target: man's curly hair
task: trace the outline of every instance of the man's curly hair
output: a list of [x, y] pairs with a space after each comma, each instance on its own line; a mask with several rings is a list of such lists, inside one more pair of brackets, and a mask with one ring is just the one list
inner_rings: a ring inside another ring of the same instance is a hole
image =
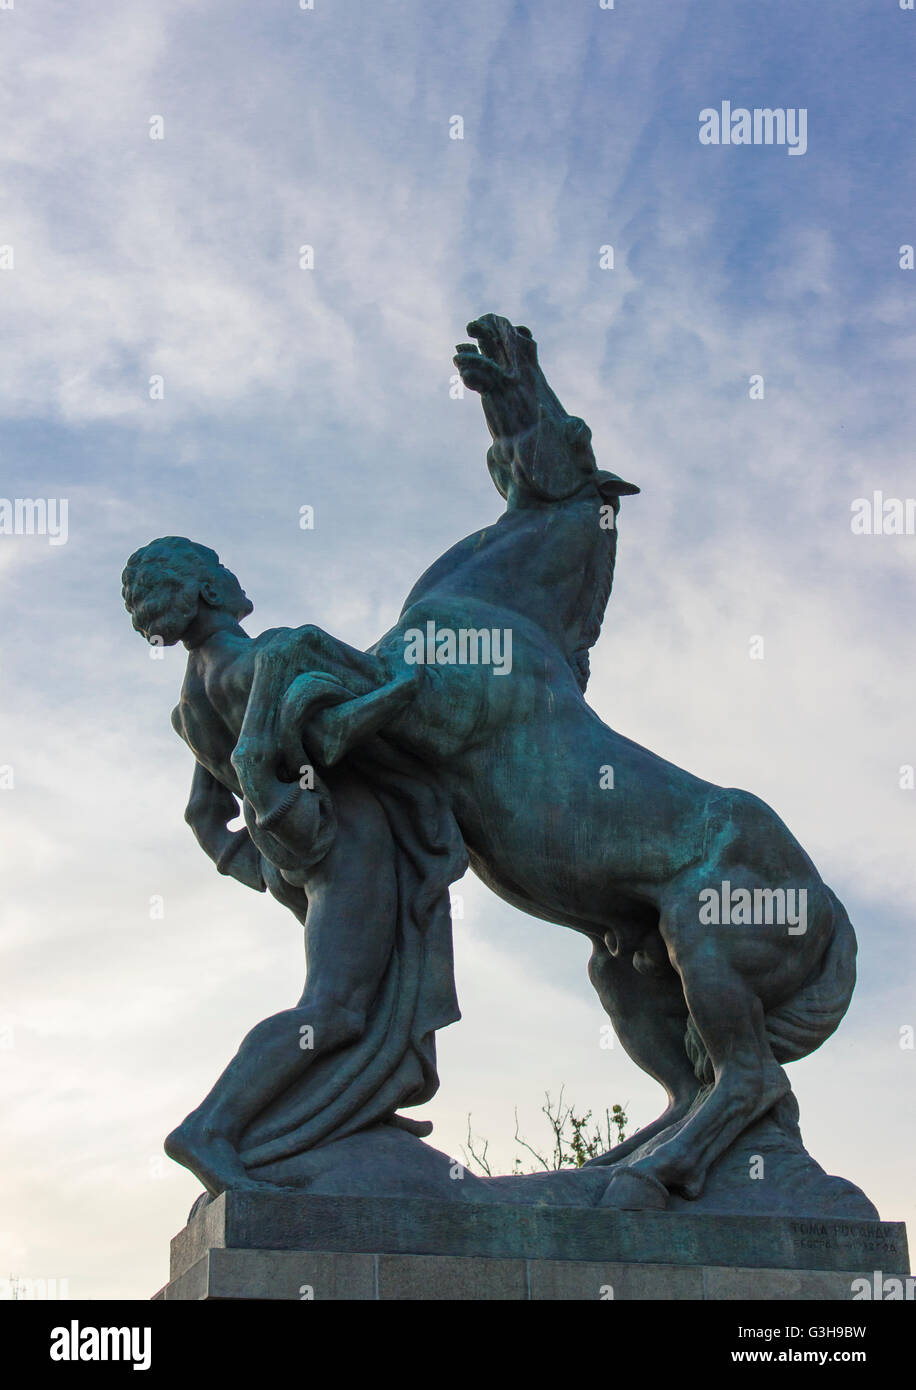
[[122, 595], [135, 629], [153, 636], [157, 623], [164, 628], [163, 639], [168, 645], [178, 640], [196, 612], [199, 589], [203, 583], [212, 584], [217, 593], [220, 606], [240, 620], [253, 611], [253, 605], [244, 593], [235, 575], [220, 563], [217, 553], [208, 547], [183, 537], [170, 536], [156, 539], [130, 556], [122, 575]]

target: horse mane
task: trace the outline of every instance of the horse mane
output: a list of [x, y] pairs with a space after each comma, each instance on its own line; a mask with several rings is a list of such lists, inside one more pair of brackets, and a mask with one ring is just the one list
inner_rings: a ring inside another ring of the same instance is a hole
[[579, 639], [572, 656], [571, 661], [580, 689], [585, 693], [590, 675], [590, 650], [597, 642], [612, 589], [617, 543], [617, 531], [608, 529], [604, 531], [605, 543], [602, 553], [593, 567], [594, 573], [585, 575], [583, 599], [584, 614], [579, 626]]

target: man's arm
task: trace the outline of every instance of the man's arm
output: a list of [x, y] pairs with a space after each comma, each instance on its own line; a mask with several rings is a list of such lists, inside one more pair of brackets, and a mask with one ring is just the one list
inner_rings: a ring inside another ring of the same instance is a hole
[[266, 886], [261, 870], [261, 857], [246, 828], [235, 831], [228, 830], [228, 822], [239, 815], [239, 807], [234, 795], [200, 764], [196, 762], [185, 818], [206, 854], [213, 860], [220, 874], [228, 874], [256, 891], [263, 892]]

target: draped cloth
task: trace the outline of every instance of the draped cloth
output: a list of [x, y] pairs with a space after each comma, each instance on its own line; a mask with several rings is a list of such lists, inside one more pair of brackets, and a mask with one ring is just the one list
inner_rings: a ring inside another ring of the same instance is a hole
[[[464, 873], [468, 860], [463, 840], [447, 799], [433, 776], [415, 759], [376, 734], [345, 757], [347, 771], [364, 779], [383, 811], [389, 835], [378, 851], [392, 857], [397, 885], [396, 918], [390, 957], [360, 1039], [306, 1065], [301, 1076], [262, 1110], [248, 1126], [239, 1145], [243, 1162], [257, 1176], [257, 1168], [299, 1155], [379, 1123], [393, 1121], [416, 1134], [428, 1134], [432, 1125], [396, 1115], [397, 1109], [425, 1104], [438, 1090], [435, 1032], [460, 1018], [454, 980], [449, 885]], [[339, 643], [334, 662], [323, 661], [321, 671], [298, 676], [283, 702], [279, 732], [287, 747], [309, 727], [309, 716], [328, 704], [328, 687], [337, 687], [334, 704], [364, 693], [378, 680], [367, 680], [367, 663], [378, 660]], [[353, 871], [371, 874], [372, 864], [358, 863]], [[366, 922], [366, 933], [391, 925]], [[319, 755], [321, 749], [306, 735], [305, 743]]]

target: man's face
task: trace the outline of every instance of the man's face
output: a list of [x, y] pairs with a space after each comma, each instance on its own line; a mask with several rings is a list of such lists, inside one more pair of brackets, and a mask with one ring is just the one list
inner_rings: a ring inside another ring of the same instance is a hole
[[143, 575], [140, 583], [135, 583], [128, 598], [134, 629], [141, 633], [148, 641], [171, 647], [180, 641], [198, 614], [200, 599], [199, 583], [170, 577], [151, 580]]

